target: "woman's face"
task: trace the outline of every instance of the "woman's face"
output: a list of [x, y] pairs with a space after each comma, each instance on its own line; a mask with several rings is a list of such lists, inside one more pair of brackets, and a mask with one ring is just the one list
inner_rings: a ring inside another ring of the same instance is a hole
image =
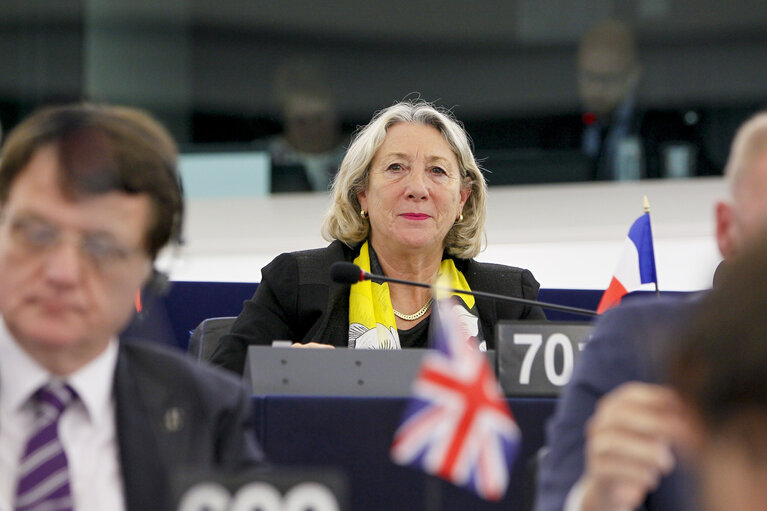
[[444, 246], [444, 238], [460, 214], [471, 191], [470, 184], [464, 184], [456, 156], [440, 132], [434, 127], [417, 124], [400, 123], [390, 127], [382, 144], [371, 162], [367, 190], [357, 194], [361, 207], [368, 212], [371, 229], [370, 238], [378, 251], [383, 247], [397, 251], [418, 249], [427, 252], [432, 251], [442, 253]]

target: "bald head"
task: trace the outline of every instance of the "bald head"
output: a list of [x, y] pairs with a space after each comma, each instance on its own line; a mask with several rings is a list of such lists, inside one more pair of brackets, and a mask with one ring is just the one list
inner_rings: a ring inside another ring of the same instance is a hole
[[763, 112], [753, 116], [739, 128], [733, 141], [725, 170], [725, 174], [734, 197], [741, 192], [743, 188], [748, 186], [748, 175], [754, 172], [759, 160], [767, 153], [767, 113]]
[[729, 184], [731, 196], [729, 201], [722, 201], [717, 206], [717, 239], [720, 250], [725, 259], [730, 258], [751, 242], [767, 225], [767, 113], [761, 113], [754, 116], [740, 127], [733, 141], [725, 170], [725, 174]]

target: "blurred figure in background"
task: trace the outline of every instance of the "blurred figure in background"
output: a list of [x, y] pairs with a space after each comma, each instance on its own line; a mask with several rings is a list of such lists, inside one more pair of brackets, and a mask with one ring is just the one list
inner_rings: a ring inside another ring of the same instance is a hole
[[283, 133], [268, 140], [265, 146], [272, 160], [272, 192], [309, 191], [327, 191], [345, 153], [345, 139], [342, 132], [341, 122], [329, 84], [320, 67], [319, 63], [302, 59], [286, 61], [276, 72], [274, 80], [274, 93], [279, 105], [283, 127]]
[[644, 110], [638, 103], [637, 93], [643, 70], [640, 62], [634, 33], [628, 25], [620, 21], [607, 19], [596, 23], [583, 36], [579, 44], [577, 55], [578, 91], [583, 106], [581, 148], [594, 161], [594, 178], [600, 180], [631, 180], [643, 178], [682, 177], [711, 173], [697, 130], [698, 116], [695, 112], [677, 113]]

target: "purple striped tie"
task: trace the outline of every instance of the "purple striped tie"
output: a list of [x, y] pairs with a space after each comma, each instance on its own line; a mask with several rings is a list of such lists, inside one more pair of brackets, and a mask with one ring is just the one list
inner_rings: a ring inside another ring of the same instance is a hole
[[28, 441], [21, 459], [18, 472], [19, 476], [15, 507], [15, 511], [69, 511], [73, 509], [67, 460], [58, 436], [58, 425], [61, 414], [77, 395], [68, 385], [61, 382], [52, 381], [39, 389], [33, 397], [37, 408], [37, 417], [34, 430]]

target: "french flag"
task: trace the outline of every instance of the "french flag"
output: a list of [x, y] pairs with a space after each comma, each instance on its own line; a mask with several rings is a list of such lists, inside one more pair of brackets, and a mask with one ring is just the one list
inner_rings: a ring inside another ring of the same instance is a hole
[[657, 284], [657, 278], [652, 235], [649, 213], [643, 213], [632, 225], [626, 238], [620, 259], [611, 281], [600, 301], [596, 313], [600, 314], [619, 303], [623, 296], [638, 289], [644, 284], [653, 282]]

